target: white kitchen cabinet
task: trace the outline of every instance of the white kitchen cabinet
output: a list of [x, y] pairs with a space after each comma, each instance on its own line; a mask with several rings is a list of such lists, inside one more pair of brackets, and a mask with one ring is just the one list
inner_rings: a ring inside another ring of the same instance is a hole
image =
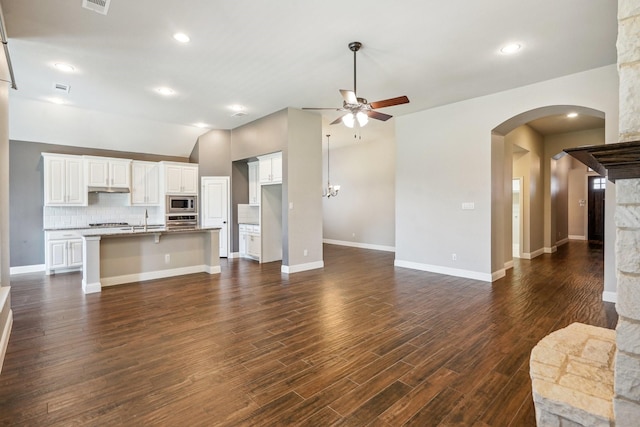
[[77, 232], [71, 231], [47, 231], [45, 234], [45, 271], [47, 275], [51, 274], [54, 270], [64, 270], [64, 271], [81, 269], [83, 265], [83, 241]]
[[280, 152], [258, 157], [259, 161], [259, 180], [260, 184], [278, 184], [282, 183], [282, 153]]
[[239, 253], [241, 257], [251, 258], [259, 260], [261, 255], [261, 243], [260, 226], [251, 224], [239, 224]]
[[196, 164], [169, 162], [161, 162], [162, 166], [162, 170], [164, 189], [164, 194], [171, 194], [198, 195], [198, 165]]
[[239, 253], [241, 257], [243, 257], [247, 255], [247, 243], [248, 233], [244, 224], [239, 224]]
[[131, 160], [127, 159], [108, 158], [104, 157], [84, 156], [87, 187], [94, 187], [121, 188], [130, 188], [131, 180]]
[[133, 161], [131, 165], [132, 174], [131, 205], [152, 206], [156, 206], [160, 204], [159, 164], [155, 162]]
[[247, 243], [247, 254], [255, 259], [259, 259], [261, 254], [261, 235], [253, 233], [249, 233]]
[[253, 162], [248, 162], [248, 169], [249, 191], [249, 205], [260, 206], [261, 191], [260, 187], [259, 166], [259, 161]]
[[43, 153], [44, 165], [44, 206], [87, 206], [87, 190], [84, 179], [83, 158], [80, 156], [62, 155]]

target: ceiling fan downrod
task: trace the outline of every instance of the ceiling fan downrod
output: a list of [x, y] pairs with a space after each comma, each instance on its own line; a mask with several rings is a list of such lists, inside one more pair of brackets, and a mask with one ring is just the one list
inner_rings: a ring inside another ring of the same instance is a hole
[[351, 51], [353, 51], [354, 55], [354, 80], [353, 91], [356, 95], [357, 97], [357, 87], [356, 82], [357, 84], [356, 75], [356, 54], [362, 46], [361, 42], [354, 41], [356, 42], [350, 42], [348, 46]]

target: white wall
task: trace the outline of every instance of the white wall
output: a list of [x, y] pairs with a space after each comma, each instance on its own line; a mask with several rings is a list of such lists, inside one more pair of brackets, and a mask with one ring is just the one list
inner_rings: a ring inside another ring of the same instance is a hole
[[[122, 151], [131, 151], [183, 157], [189, 157], [197, 138], [207, 130], [178, 124], [171, 124], [150, 120], [83, 109], [67, 105], [58, 105], [46, 102], [13, 97], [9, 99], [11, 104], [10, 127], [9, 139], [25, 141]], [[133, 151], [132, 147], [140, 147]]]
[[[492, 190], [492, 130], [502, 123], [521, 113], [550, 105], [580, 105], [604, 112], [606, 117], [606, 142], [618, 142], [618, 79], [616, 65], [611, 65], [593, 70], [403, 116], [396, 119], [397, 148], [396, 177], [396, 265], [405, 266], [490, 281], [493, 275], [492, 259], [504, 251], [503, 245], [492, 245]], [[605, 291], [612, 283], [615, 290], [615, 277], [606, 273], [613, 270], [613, 258], [607, 259], [605, 254]], [[495, 203], [504, 211], [504, 188], [500, 195], [494, 195]], [[475, 210], [461, 210], [461, 202], [475, 202]], [[613, 248], [613, 233], [607, 233], [608, 248]], [[496, 260], [493, 265], [504, 265], [504, 259]], [[501, 230], [497, 239], [503, 242], [504, 234]], [[457, 254], [457, 261], [452, 260], [452, 253]]]
[[[330, 155], [331, 183], [341, 185], [338, 197], [323, 198], [323, 238], [325, 242], [368, 248], [394, 251], [395, 240], [395, 118], [384, 122], [373, 120], [358, 132], [343, 125], [329, 125], [329, 120], [323, 121], [323, 189], [327, 184], [327, 139], [325, 135], [330, 134]], [[354, 138], [354, 134], [358, 134], [359, 138]]]

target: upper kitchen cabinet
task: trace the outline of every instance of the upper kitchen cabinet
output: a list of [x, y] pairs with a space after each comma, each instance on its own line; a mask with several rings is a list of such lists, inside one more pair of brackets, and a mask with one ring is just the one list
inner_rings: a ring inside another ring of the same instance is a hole
[[160, 204], [160, 188], [159, 163], [142, 161], [133, 161], [131, 165], [132, 173], [131, 205], [156, 206]]
[[258, 157], [259, 161], [259, 180], [260, 184], [282, 184], [282, 153], [278, 152], [267, 155]]
[[260, 205], [261, 192], [260, 191], [259, 161], [255, 161], [253, 162], [248, 162], [248, 170], [249, 192], [249, 204], [254, 206]]
[[86, 181], [88, 187], [113, 188], [123, 189], [125, 188], [129, 189], [131, 181], [131, 160], [127, 159], [121, 159], [101, 157], [84, 156], [85, 161]]
[[162, 181], [164, 185], [164, 194], [173, 194], [198, 195], [198, 165], [190, 163], [168, 162], [161, 162], [162, 166], [161, 172], [162, 176]]
[[85, 184], [84, 175], [83, 159], [82, 156], [63, 155], [42, 153], [44, 161], [44, 206], [87, 206], [87, 188]]

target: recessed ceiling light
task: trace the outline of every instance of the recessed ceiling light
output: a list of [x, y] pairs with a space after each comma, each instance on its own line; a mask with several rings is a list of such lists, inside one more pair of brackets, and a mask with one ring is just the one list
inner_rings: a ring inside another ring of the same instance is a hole
[[64, 63], [55, 63], [54, 66], [59, 70], [65, 72], [71, 72], [75, 71], [75, 69], [72, 65]]
[[172, 89], [167, 87], [158, 87], [160, 88], [156, 88], [156, 91], [161, 94], [167, 96], [173, 95], [176, 92]]
[[229, 110], [230, 109], [235, 112], [241, 112], [245, 110], [245, 107], [241, 105], [237, 104], [229, 106]]
[[567, 117], [570, 118], [574, 118], [578, 116], [578, 113], [574, 112], [571, 112], [567, 114]]
[[522, 47], [519, 43], [511, 43], [504, 46], [500, 49], [500, 53], [507, 55], [514, 54], [518, 52]]
[[66, 101], [60, 98], [56, 98], [54, 97], [52, 98], [48, 98], [49, 101], [55, 104], [62, 105], [66, 103]]
[[192, 124], [196, 127], [201, 128], [207, 128], [210, 126], [205, 123], [199, 122]]
[[174, 39], [182, 43], [187, 43], [190, 41], [190, 37], [187, 35], [183, 33], [175, 33], [173, 36]]

